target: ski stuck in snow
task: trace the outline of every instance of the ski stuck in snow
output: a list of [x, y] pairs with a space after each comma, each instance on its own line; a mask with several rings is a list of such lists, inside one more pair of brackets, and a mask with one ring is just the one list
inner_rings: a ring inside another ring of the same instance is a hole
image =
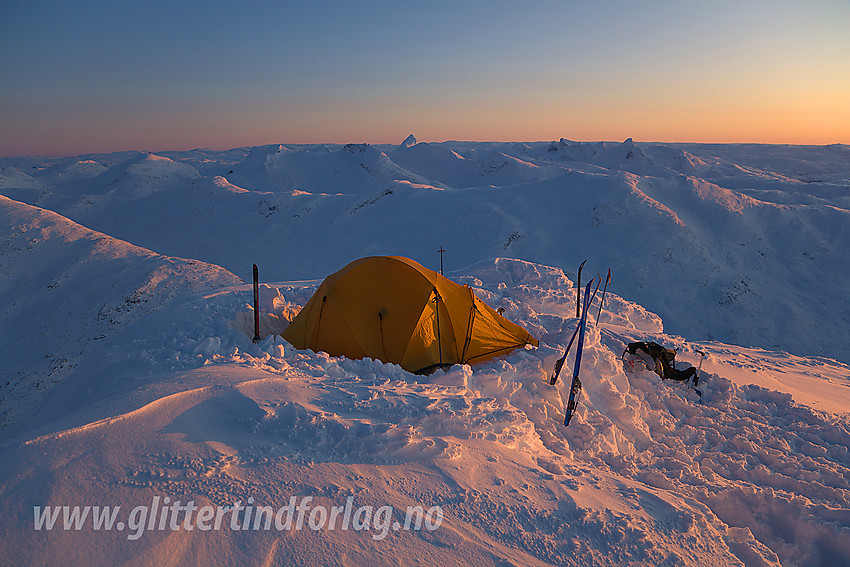
[[[592, 278], [586, 285], [584, 296], [584, 303], [581, 318], [577, 328], [578, 334], [578, 340], [571, 387], [567, 407], [565, 413], [565, 418], [564, 425], [568, 426], [574, 412], [577, 406], [579, 397], [581, 393], [581, 382], [579, 376], [583, 342], [587, 319], [588, 309], [590, 301], [590, 289], [594, 280]], [[565, 351], [564, 360], [567, 353]]]

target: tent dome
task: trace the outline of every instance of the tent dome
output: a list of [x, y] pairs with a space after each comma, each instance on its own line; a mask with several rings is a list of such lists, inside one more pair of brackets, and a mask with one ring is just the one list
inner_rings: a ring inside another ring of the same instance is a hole
[[408, 371], [422, 373], [455, 364], [478, 364], [528, 344], [537, 346], [538, 342], [523, 328], [509, 321], [476, 297], [469, 286], [458, 284], [410, 259], [396, 256], [380, 256], [359, 259], [327, 277], [281, 336], [294, 346], [354, 359], [367, 357], [398, 364]]

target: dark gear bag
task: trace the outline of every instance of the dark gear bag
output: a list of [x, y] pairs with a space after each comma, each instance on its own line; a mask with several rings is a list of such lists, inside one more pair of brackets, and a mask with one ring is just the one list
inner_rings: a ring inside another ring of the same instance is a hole
[[[669, 379], [681, 381], [689, 380], [695, 376], [696, 369], [692, 366], [684, 370], [679, 370], [675, 368], [675, 361], [676, 351], [664, 347], [654, 342], [640, 342], [629, 343], [623, 354], [624, 357], [627, 352], [634, 356], [640, 357], [646, 364], [649, 369], [654, 371], [663, 379]], [[650, 366], [649, 359], [655, 364]]]

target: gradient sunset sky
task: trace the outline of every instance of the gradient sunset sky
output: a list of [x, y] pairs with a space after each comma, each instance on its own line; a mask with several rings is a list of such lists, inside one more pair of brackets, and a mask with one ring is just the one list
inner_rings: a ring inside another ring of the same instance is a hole
[[811, 144], [850, 143], [850, 0], [583, 1], [338, 1], [74, 2], [0, 1], [0, 155], [67, 155], [124, 150], [222, 149], [267, 143], [400, 142], [411, 132], [421, 141], [466, 140], [544, 141], [556, 139], [788, 143]]

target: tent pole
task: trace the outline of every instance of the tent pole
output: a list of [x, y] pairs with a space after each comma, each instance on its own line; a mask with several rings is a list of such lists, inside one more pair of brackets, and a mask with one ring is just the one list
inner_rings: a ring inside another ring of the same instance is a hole
[[440, 367], [441, 369], [443, 365], [442, 355], [441, 342], [440, 322], [439, 315], [439, 310], [440, 296], [436, 288], [434, 289], [435, 297], [436, 323], [437, 327], [438, 354]]

